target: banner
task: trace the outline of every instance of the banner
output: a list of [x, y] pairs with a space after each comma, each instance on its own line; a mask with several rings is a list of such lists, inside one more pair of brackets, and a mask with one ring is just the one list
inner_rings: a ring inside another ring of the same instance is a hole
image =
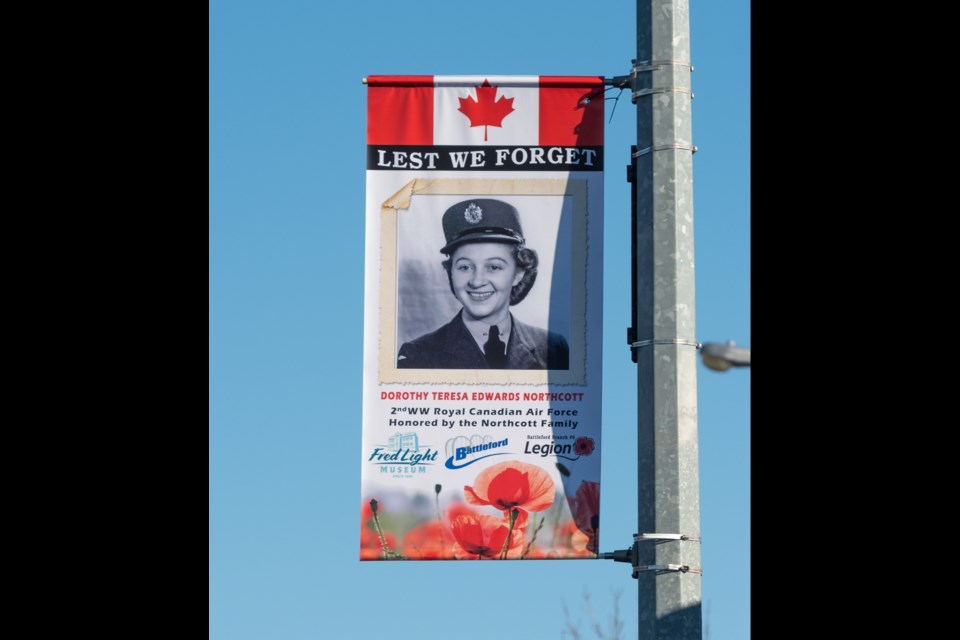
[[368, 87], [366, 225], [360, 560], [528, 559], [595, 558], [599, 547], [601, 429], [604, 85], [602, 76], [369, 76]]

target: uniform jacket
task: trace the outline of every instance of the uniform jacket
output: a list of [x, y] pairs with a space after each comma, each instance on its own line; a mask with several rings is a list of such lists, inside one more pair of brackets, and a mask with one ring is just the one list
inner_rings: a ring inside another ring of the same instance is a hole
[[[484, 354], [462, 321], [462, 309], [449, 323], [434, 331], [402, 345], [399, 350], [397, 367], [421, 369], [489, 369]], [[506, 351], [506, 369], [569, 369], [569, 349], [567, 341], [560, 334], [521, 323], [511, 314], [512, 326]]]

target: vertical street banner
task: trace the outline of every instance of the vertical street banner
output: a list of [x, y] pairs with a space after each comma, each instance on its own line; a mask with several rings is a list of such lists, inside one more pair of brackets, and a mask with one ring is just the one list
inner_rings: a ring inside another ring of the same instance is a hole
[[602, 76], [371, 76], [367, 77], [367, 151], [360, 560], [514, 560], [596, 558], [599, 550], [600, 511], [604, 81]]

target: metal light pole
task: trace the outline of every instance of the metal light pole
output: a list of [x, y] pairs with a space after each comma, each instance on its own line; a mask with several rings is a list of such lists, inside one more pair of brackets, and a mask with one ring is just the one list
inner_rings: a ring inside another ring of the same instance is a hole
[[637, 107], [637, 143], [633, 176], [636, 193], [636, 316], [634, 342], [638, 373], [638, 525], [640, 533], [636, 543], [635, 572], [639, 585], [639, 639], [698, 640], [702, 639], [698, 434], [693, 217], [691, 109], [689, 10], [688, 0], [637, 0], [637, 56], [632, 72], [633, 97]]

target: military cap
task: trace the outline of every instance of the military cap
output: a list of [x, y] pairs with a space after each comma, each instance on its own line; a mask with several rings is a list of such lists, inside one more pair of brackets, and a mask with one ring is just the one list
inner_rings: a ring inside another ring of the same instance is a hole
[[504, 242], [522, 245], [525, 241], [516, 208], [508, 203], [494, 199], [471, 199], [456, 204], [447, 209], [442, 218], [442, 223], [446, 244], [440, 251], [445, 254], [452, 255], [454, 249], [464, 243], [486, 241]]

